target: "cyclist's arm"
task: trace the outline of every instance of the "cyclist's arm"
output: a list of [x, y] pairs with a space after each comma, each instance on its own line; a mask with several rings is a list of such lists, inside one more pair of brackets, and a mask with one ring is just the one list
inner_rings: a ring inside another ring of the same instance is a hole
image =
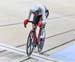
[[44, 7], [41, 7], [42, 11], [42, 20], [43, 18], [42, 23], [45, 24], [46, 24], [47, 21], [46, 20], [45, 9]]
[[29, 21], [32, 13], [32, 11], [31, 10], [30, 10], [28, 18]]

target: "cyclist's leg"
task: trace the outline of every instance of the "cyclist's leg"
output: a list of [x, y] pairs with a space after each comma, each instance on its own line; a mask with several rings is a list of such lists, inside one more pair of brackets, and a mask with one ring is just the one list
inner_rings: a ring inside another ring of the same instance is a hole
[[39, 29], [41, 30], [40, 37], [41, 40], [45, 38], [46, 34], [45, 29], [45, 24]]
[[40, 20], [42, 16], [43, 15], [37, 15], [39, 16], [34, 16], [33, 21], [33, 25], [32, 23], [33, 30], [36, 30], [38, 23]]
[[[33, 20], [33, 24], [32, 25], [34, 31], [36, 32], [37, 25], [42, 15], [36, 15], [38, 16], [34, 16]], [[36, 39], [36, 44], [38, 44], [37, 37]]]
[[39, 31], [39, 38], [38, 36], [39, 40], [38, 49], [39, 54], [42, 50], [44, 45], [44, 43], [46, 34], [45, 33], [45, 25], [41, 27]]
[[33, 19], [32, 30], [33, 31], [32, 35], [35, 35], [34, 38], [35, 36], [34, 40], [35, 44], [35, 48], [37, 44], [38, 44], [36, 34], [37, 25], [38, 21], [38, 17], [34, 16]]
[[33, 18], [32, 30], [35, 31], [37, 27], [38, 18], [35, 16]]
[[[44, 25], [40, 28], [41, 32], [40, 38], [42, 39], [45, 38], [46, 35], [45, 30], [45, 25], [47, 24], [42, 24]], [[45, 13], [46, 14], [46, 18], [48, 18], [49, 14], [49, 11], [47, 9]]]
[[36, 16], [34, 16], [33, 19], [32, 30], [34, 32], [36, 32], [37, 25]]

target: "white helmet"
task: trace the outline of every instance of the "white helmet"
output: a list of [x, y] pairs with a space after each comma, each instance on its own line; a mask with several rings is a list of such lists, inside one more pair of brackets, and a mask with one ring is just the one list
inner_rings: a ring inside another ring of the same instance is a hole
[[39, 10], [39, 9], [38, 5], [34, 5], [34, 7], [33, 5], [31, 9], [33, 13], [34, 12], [35, 12]]

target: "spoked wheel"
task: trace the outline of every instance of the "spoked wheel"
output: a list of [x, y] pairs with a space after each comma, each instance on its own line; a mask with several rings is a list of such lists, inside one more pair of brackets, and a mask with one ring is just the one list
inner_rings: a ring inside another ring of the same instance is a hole
[[38, 49], [39, 54], [42, 50], [44, 45], [45, 39], [45, 38], [39, 40]]
[[32, 54], [34, 47], [34, 42], [32, 38], [32, 34], [31, 36], [32, 32], [33, 31], [30, 31], [27, 41], [26, 52], [28, 57], [29, 56]]

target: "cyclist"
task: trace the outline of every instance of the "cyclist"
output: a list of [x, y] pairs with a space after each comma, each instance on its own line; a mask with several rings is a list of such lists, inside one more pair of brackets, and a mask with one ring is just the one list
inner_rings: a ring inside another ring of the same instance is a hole
[[45, 26], [47, 22], [47, 18], [49, 14], [49, 10], [43, 5], [37, 4], [39, 5], [34, 5], [30, 10], [29, 14], [28, 19], [25, 19], [24, 24], [25, 27], [27, 25], [29, 20], [30, 20], [32, 13], [33, 15], [33, 20], [34, 24], [32, 24], [32, 30], [35, 31], [37, 27], [37, 24], [39, 26], [41, 30], [41, 34], [40, 39], [43, 40], [41, 39], [45, 38]]

